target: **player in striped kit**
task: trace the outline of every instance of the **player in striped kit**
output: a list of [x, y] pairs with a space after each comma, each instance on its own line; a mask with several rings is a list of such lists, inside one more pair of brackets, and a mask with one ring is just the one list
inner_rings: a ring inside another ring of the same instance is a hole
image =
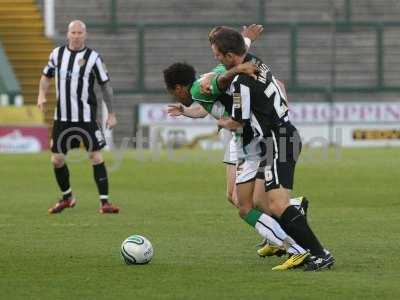
[[[243, 63], [250, 61], [257, 65], [259, 71], [256, 78], [241, 74], [234, 78], [227, 92], [232, 95], [232, 118], [221, 118], [217, 123], [222, 127], [232, 130], [238, 130], [242, 132], [241, 146], [243, 155], [239, 158], [238, 171], [254, 170], [256, 179], [254, 183], [248, 182], [237, 186], [238, 199], [241, 204], [239, 211], [242, 218], [249, 224], [255, 227], [264, 222], [264, 218], [260, 212], [253, 209], [252, 199], [262, 211], [269, 210], [276, 217], [281, 227], [305, 249], [309, 252], [293, 256], [277, 268], [283, 270], [297, 267], [305, 263], [305, 271], [315, 271], [330, 268], [336, 261], [329, 251], [324, 248], [310, 227], [306, 219], [298, 210], [291, 206], [289, 201], [290, 193], [293, 187], [295, 167], [300, 153], [302, 144], [298, 131], [291, 123], [289, 119], [287, 101], [268, 66], [255, 56], [247, 53], [244, 40], [240, 33], [233, 29], [217, 32], [212, 41], [212, 49], [215, 57], [229, 70]], [[261, 150], [261, 158], [250, 155], [258, 148]]]
[[69, 171], [64, 159], [69, 149], [79, 147], [81, 140], [89, 154], [93, 169], [94, 178], [98, 189], [101, 204], [100, 213], [119, 213], [119, 208], [110, 203], [108, 197], [108, 176], [102, 155], [100, 151], [106, 144], [102, 130], [97, 121], [97, 102], [94, 88], [95, 80], [100, 85], [104, 101], [107, 107], [108, 113], [106, 124], [110, 128], [114, 127], [117, 123], [112, 104], [113, 91], [109, 83], [109, 76], [99, 53], [85, 46], [86, 34], [86, 26], [82, 21], [76, 20], [69, 23], [67, 36], [68, 44], [56, 48], [51, 52], [48, 63], [45, 67], [40, 80], [37, 105], [43, 112], [47, 101], [46, 96], [49, 90], [52, 78], [55, 77], [57, 100], [57, 106], [55, 111], [51, 144], [51, 160], [58, 185], [62, 193], [62, 198], [52, 207], [48, 210], [50, 214], [60, 213], [66, 208], [73, 208], [77, 202], [72, 192], [69, 180]]

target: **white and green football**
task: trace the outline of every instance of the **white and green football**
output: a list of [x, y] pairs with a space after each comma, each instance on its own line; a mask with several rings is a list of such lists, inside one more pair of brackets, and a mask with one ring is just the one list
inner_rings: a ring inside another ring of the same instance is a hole
[[150, 241], [146, 237], [139, 235], [132, 235], [123, 241], [121, 247], [121, 254], [126, 264], [130, 265], [135, 264], [146, 264], [150, 262], [152, 258], [154, 253], [152, 245]]

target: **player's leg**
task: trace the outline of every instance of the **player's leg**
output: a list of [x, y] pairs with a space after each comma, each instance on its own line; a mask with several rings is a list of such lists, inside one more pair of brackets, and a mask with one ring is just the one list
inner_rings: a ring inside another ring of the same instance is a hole
[[98, 190], [100, 201], [103, 203], [108, 202], [109, 193], [108, 190], [108, 176], [103, 157], [100, 151], [89, 152], [89, 158], [91, 161], [93, 168], [93, 174], [96, 185]]
[[[278, 249], [284, 249], [288, 253], [295, 257], [291, 258], [292, 264], [285, 264], [286, 269], [295, 267], [303, 262], [308, 255], [307, 251], [299, 245], [286, 233], [275, 219], [269, 215], [263, 213], [256, 225], [257, 231], [262, 235], [267, 236], [267, 242], [272, 244], [278, 247]], [[256, 179], [253, 197], [254, 205], [261, 210], [270, 214], [271, 212], [270, 208], [264, 203], [267, 203], [267, 195], [265, 191], [264, 179]], [[266, 246], [258, 250], [259, 256], [266, 256], [264, 252], [268, 250], [274, 249], [273, 246]]]
[[259, 161], [251, 160], [245, 160], [241, 159], [236, 166], [235, 178], [236, 186], [236, 193], [239, 213], [240, 217], [246, 221], [246, 217], [253, 209], [253, 198], [254, 184], [256, 177]]
[[262, 236], [264, 240], [270, 241], [275, 245], [282, 249], [286, 249], [292, 256], [282, 264], [273, 268], [273, 270], [285, 270], [293, 268], [303, 263], [304, 261], [309, 255], [307, 251], [298, 245], [282, 230], [277, 221], [267, 214], [255, 209], [248, 201], [244, 201], [251, 193], [251, 188], [255, 186], [254, 180], [250, 183], [245, 183], [237, 185], [237, 192], [239, 203], [239, 208], [240, 216]]
[[246, 220], [246, 218], [253, 209], [252, 198], [253, 191], [254, 187], [254, 180], [250, 180], [252, 181], [237, 184], [236, 189], [238, 204], [239, 215], [242, 219]]
[[[226, 194], [228, 201], [236, 207], [238, 207], [238, 202], [236, 192], [236, 171], [237, 155], [236, 144], [234, 138], [232, 138], [226, 143], [226, 147], [223, 161], [226, 166]], [[308, 200], [303, 195], [299, 197], [293, 198], [290, 199], [290, 205], [294, 206], [298, 209], [306, 216], [308, 207]], [[224, 136], [232, 136], [232, 133], [225, 130]]]
[[[329, 258], [325, 250], [307, 222], [303, 214], [293, 206], [291, 206], [289, 201], [290, 193], [293, 187], [295, 167], [301, 147], [301, 142], [297, 132], [294, 127], [290, 135], [286, 134], [282, 137], [283, 141], [278, 141], [274, 138], [273, 147], [268, 148], [273, 155], [265, 157], [265, 165], [264, 169], [265, 181], [265, 188], [267, 196], [267, 202], [268, 208], [278, 220], [284, 230], [288, 234], [300, 245], [305, 249], [309, 250], [313, 257], [320, 258], [326, 261], [326, 266], [331, 266], [334, 262], [333, 257]], [[288, 136], [292, 136], [289, 140]], [[298, 144], [295, 144], [296, 140]]]
[[89, 158], [92, 164], [93, 168], [93, 175], [98, 191], [101, 204], [100, 213], [118, 213], [120, 209], [109, 202], [109, 183], [107, 171], [103, 157], [103, 156], [100, 150], [105, 147], [106, 143], [105, 138], [100, 126], [97, 123], [93, 122], [88, 124], [81, 124], [81, 129], [86, 132], [82, 137], [84, 144], [86, 148], [89, 153]]
[[53, 165], [54, 169], [54, 173], [56, 178], [57, 183], [63, 196], [62, 198], [65, 200], [71, 198], [72, 196], [72, 191], [70, 185], [69, 175], [69, 171], [67, 166], [65, 162], [65, 158], [64, 154], [60, 153], [52, 153], [51, 157], [51, 161]]
[[57, 183], [62, 194], [62, 196], [58, 202], [55, 205], [48, 209], [48, 212], [51, 214], [61, 213], [65, 208], [73, 208], [76, 204], [76, 199], [73, 197], [69, 179], [69, 171], [67, 166], [65, 160], [64, 154], [52, 153], [51, 157], [51, 161], [53, 165], [54, 169], [54, 173], [56, 178]]
[[[282, 255], [287, 253], [286, 251], [279, 247], [271, 244], [270, 241], [265, 240], [260, 244], [257, 246], [261, 247], [257, 250], [257, 254], [261, 257], [272, 256], [282, 256]], [[306, 217], [307, 217], [307, 213], [308, 201], [305, 196], [301, 196], [299, 197], [290, 199], [290, 205], [294, 206], [297, 209]], [[263, 206], [262, 204], [257, 208], [262, 211], [268, 211], [269, 216], [270, 214], [273, 218], [277, 218], [272, 215], [268, 206], [268, 205]]]
[[228, 201], [238, 208], [238, 202], [236, 192], [236, 172], [237, 156], [237, 152], [235, 140], [232, 136], [232, 132], [223, 128], [221, 131], [223, 143], [225, 146], [225, 150], [224, 157], [223, 161], [226, 166], [226, 192]]
[[312, 263], [314, 260], [321, 259], [325, 260], [326, 266], [329, 267], [334, 263], [333, 257], [323, 247], [317, 237], [312, 230], [303, 214], [293, 206], [289, 205], [289, 190], [281, 186], [281, 187], [267, 191], [268, 205], [273, 214], [278, 217], [279, 222], [286, 232], [304, 248], [309, 250], [312, 256], [306, 264]]
[[265, 187], [267, 198], [267, 202], [258, 205], [267, 205], [272, 214], [277, 217], [284, 230], [299, 244], [305, 249], [309, 249], [312, 255], [324, 255], [324, 250], [321, 244], [309, 226], [304, 216], [295, 207], [290, 205], [290, 191], [293, 187], [296, 161], [293, 158], [293, 148], [291, 148], [285, 143], [285, 149], [281, 149], [283, 143], [279, 142], [275, 143], [277, 151], [270, 151], [274, 154], [263, 161], [265, 165], [264, 169]]
[[70, 177], [68, 167], [65, 161], [65, 156], [68, 150], [68, 147], [72, 146], [73, 141], [69, 138], [73, 136], [73, 135], [66, 124], [59, 122], [55, 121], [53, 125], [53, 129], [51, 143], [51, 162], [54, 169], [54, 173], [57, 183], [62, 194], [62, 196], [58, 202], [52, 207], [48, 209], [49, 213], [53, 214], [62, 212], [66, 208], [71, 208], [75, 206], [77, 200], [73, 197], [72, 190], [70, 184]]
[[[276, 212], [280, 209], [282, 210], [285, 208], [290, 207], [297, 211], [300, 211], [289, 203], [289, 194], [286, 195], [285, 201], [279, 202], [283, 206], [277, 205], [278, 206], [271, 205], [270, 196], [265, 190], [266, 184], [264, 178], [270, 178], [270, 167], [264, 161], [260, 163], [259, 173], [258, 171], [254, 195], [254, 204], [262, 210], [267, 211], [272, 215], [276, 216]], [[281, 264], [273, 268], [272, 270], [286, 270], [298, 267], [304, 264], [310, 255], [306, 249], [295, 242], [296, 238], [292, 236], [288, 236], [289, 232], [282, 229], [278, 222], [275, 218], [269, 217], [278, 224], [274, 228], [277, 233], [280, 233], [280, 237], [283, 239], [284, 245], [290, 255], [288, 259]], [[257, 251], [262, 252], [269, 251], [269, 246], [267, 245]], [[269, 186], [271, 186], [271, 182], [268, 182]], [[276, 240], [271, 242], [276, 243]], [[297, 253], [292, 250], [297, 250]]]
[[307, 215], [309, 203], [308, 199], [304, 196], [298, 196], [300, 197], [290, 198], [289, 203], [297, 209], [307, 218]]
[[[226, 166], [226, 194], [228, 201], [238, 208], [238, 203], [236, 191], [236, 164], [238, 160], [237, 157], [237, 152], [235, 140], [236, 139], [232, 138], [226, 143], [226, 147], [223, 161]], [[308, 207], [308, 200], [303, 195], [299, 197], [293, 198], [290, 199], [290, 204], [296, 207], [302, 214], [306, 216]], [[225, 130], [224, 136], [232, 136], [232, 133]]]
[[289, 205], [289, 190], [281, 186], [268, 192], [269, 207], [278, 218], [280, 223], [286, 232], [298, 242], [303, 247], [310, 250], [313, 258], [306, 264], [306, 270], [317, 270], [323, 268], [329, 268], [334, 262], [334, 258], [321, 244], [319, 240], [309, 225], [305, 217], [294, 207]]
[[[261, 211], [255, 208], [254, 207], [254, 192], [257, 191], [264, 196], [265, 194], [263, 180], [256, 180], [259, 165], [259, 161], [255, 160], [248, 160], [240, 163], [237, 167], [238, 168], [236, 181], [237, 183], [237, 196], [239, 207], [239, 215], [262, 236], [264, 240], [270, 241], [275, 245], [282, 249], [286, 249], [290, 253], [294, 254], [305, 253], [306, 251], [295, 243], [282, 229], [278, 222], [268, 215], [269, 211], [267, 210]], [[256, 184], [258, 188], [255, 188]]]
[[91, 161], [93, 168], [93, 174], [94, 178], [98, 191], [101, 204], [100, 213], [119, 213], [119, 208], [109, 202], [109, 187], [108, 176], [106, 168], [103, 157], [100, 151], [89, 152], [89, 158]]
[[236, 182], [235, 184], [236, 176], [236, 166], [232, 164], [227, 164], [226, 162], [226, 192], [228, 201], [238, 208], [239, 207], [236, 190]]

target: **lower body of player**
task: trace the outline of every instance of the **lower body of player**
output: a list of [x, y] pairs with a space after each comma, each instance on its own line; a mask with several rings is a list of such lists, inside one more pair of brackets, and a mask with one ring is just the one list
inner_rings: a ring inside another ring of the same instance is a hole
[[[236, 165], [238, 161], [238, 153], [237, 146], [232, 133], [226, 129], [222, 129], [223, 137], [228, 136], [232, 136], [227, 144], [226, 142], [224, 157], [223, 162], [226, 166], [226, 195], [227, 199], [231, 204], [237, 208], [239, 207], [236, 190]], [[297, 208], [306, 218], [309, 203], [307, 198], [304, 195], [299, 197], [293, 198], [290, 199], [290, 204]]]
[[54, 169], [55, 176], [62, 195], [61, 199], [52, 207], [47, 210], [51, 214], [61, 213], [64, 209], [74, 207], [77, 201], [72, 192], [70, 184], [68, 167], [65, 160], [68, 150], [79, 147], [81, 140], [89, 154], [89, 158], [93, 167], [93, 175], [98, 190], [100, 202], [99, 213], [119, 213], [119, 208], [109, 202], [108, 189], [108, 177], [106, 167], [100, 150], [106, 145], [103, 133], [96, 122], [66, 122], [54, 121], [51, 145], [52, 154], [51, 159]]
[[335, 260], [333, 256], [322, 246], [319, 240], [310, 227], [305, 216], [292, 206], [290, 204], [290, 193], [293, 187], [294, 179], [295, 166], [301, 151], [301, 140], [297, 130], [292, 124], [288, 123], [283, 127], [275, 130], [271, 130], [270, 137], [263, 141], [261, 146], [264, 150], [263, 158], [259, 165], [256, 182], [254, 202], [262, 210], [267, 210], [276, 217], [279, 223], [285, 231], [291, 237], [303, 248], [308, 250], [310, 254], [304, 262], [306, 271], [316, 271], [329, 268], [334, 264]]
[[[226, 195], [229, 202], [237, 208], [239, 208], [239, 204], [237, 196], [236, 187], [236, 177], [238, 156], [238, 152], [236, 142], [233, 136], [229, 141], [226, 146], [223, 162], [225, 163], [226, 167]], [[279, 256], [286, 254], [286, 250], [283, 248], [276, 245], [272, 242], [265, 238], [259, 246], [261, 247], [257, 250], [257, 254], [261, 257], [274, 256], [274, 255]], [[306, 197], [303, 196], [299, 197], [290, 199], [290, 204], [300, 211], [304, 216], [307, 216], [308, 205], [308, 201]], [[249, 172], [251, 177], [252, 175], [255, 180], [255, 174], [257, 173], [257, 169], [252, 170], [246, 170], [246, 172]], [[223, 133], [226, 138], [227, 135], [234, 136], [229, 130], [223, 129]], [[244, 174], [242, 181], [252, 180], [249, 176]], [[257, 168], [256, 164], [252, 164], [253, 168]]]
[[[276, 219], [272, 217], [272, 213], [270, 209], [258, 205], [260, 201], [260, 192], [264, 187], [264, 181], [255, 178], [258, 171], [259, 160], [250, 160], [242, 160], [238, 165], [238, 171], [236, 181], [237, 195], [239, 206], [239, 214], [242, 219], [256, 230], [262, 237], [266, 243], [258, 252], [259, 256], [281, 255], [287, 252], [290, 256], [286, 261], [271, 270], [285, 270], [295, 268], [303, 264], [310, 255], [308, 251], [300, 245], [288, 235]], [[298, 209], [292, 206], [294, 209]]]
[[[277, 266], [272, 270], [288, 269], [296, 266], [302, 263], [310, 254], [300, 246], [289, 236], [285, 232], [280, 225], [274, 218], [270, 216], [270, 212], [266, 210], [262, 211], [255, 208], [253, 199], [255, 187], [256, 177], [258, 170], [258, 166], [260, 162], [260, 158], [257, 153], [257, 143], [252, 143], [245, 152], [253, 154], [247, 156], [247, 160], [240, 159], [236, 165], [229, 164], [227, 168], [227, 185], [228, 197], [231, 196], [230, 201], [239, 209], [239, 215], [261, 235], [264, 241], [268, 241], [263, 248], [259, 249], [264, 251], [262, 256], [267, 256], [266, 252], [274, 252], [275, 255], [280, 251], [292, 255], [289, 259], [291, 263]], [[239, 154], [237, 141], [232, 143], [231, 148]], [[230, 189], [231, 185], [236, 186], [236, 192], [234, 188]], [[224, 162], [227, 162], [226, 155]]]

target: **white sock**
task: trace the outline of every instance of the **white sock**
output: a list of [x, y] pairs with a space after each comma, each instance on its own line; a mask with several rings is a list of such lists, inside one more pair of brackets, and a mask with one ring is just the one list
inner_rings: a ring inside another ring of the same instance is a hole
[[295, 198], [291, 198], [289, 201], [290, 205], [296, 206], [296, 207], [300, 206], [303, 199], [303, 197], [297, 197]]
[[288, 253], [293, 254], [305, 253], [306, 251], [300, 246], [289, 236], [286, 233], [281, 227], [277, 221], [270, 216], [263, 213], [260, 216], [255, 226], [256, 231], [265, 239], [269, 241], [273, 244], [277, 246], [282, 247], [286, 249]]

